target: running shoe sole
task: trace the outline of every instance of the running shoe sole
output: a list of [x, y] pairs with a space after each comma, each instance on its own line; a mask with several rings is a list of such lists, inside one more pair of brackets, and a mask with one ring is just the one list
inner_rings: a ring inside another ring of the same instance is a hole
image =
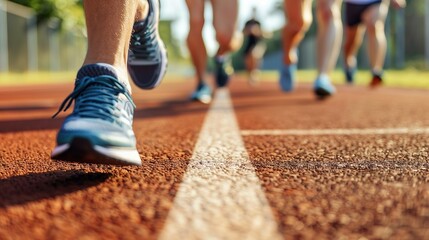
[[70, 162], [83, 163], [101, 164], [118, 165], [124, 166], [125, 165], [132, 165], [141, 166], [141, 160], [138, 152], [136, 149], [126, 148], [108, 148], [100, 146], [94, 145], [87, 139], [77, 137], [72, 140], [70, 144], [65, 144], [57, 146], [53, 151], [51, 155], [51, 159]]
[[190, 99], [193, 101], [198, 101], [204, 104], [208, 104], [212, 101], [212, 97], [210, 96], [204, 96], [200, 97], [194, 97]]
[[130, 74], [132, 77], [133, 81], [139, 88], [148, 90], [153, 89], [159, 86], [161, 83], [165, 75], [167, 69], [168, 63], [167, 56], [167, 52], [165, 48], [164, 44], [162, 41], [158, 43], [161, 49], [161, 59], [163, 59], [159, 76], [151, 81], [142, 83], [144, 82], [136, 81], [134, 79], [138, 77], [133, 75], [137, 74], [136, 73], [140, 72], [138, 68], [146, 66], [148, 62], [144, 60], [130, 60], [128, 63], [129, 70]]
[[324, 99], [332, 95], [333, 94], [329, 91], [323, 88], [316, 88], [314, 91], [314, 92], [318, 99]]

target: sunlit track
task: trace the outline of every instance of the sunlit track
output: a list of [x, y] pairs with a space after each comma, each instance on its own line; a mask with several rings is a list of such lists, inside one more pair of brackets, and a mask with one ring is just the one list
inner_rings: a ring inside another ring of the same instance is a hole
[[260, 182], [250, 161], [239, 132], [231, 102], [228, 89], [219, 89], [208, 113], [201, 131], [192, 157], [182, 183], [178, 192], [162, 233], [160, 239], [203, 239], [207, 238], [214, 239], [281, 239], [269, 205], [261, 188]]
[[[64, 98], [74, 87], [68, 84], [16, 87], [3, 87], [0, 101], [0, 239], [243, 239], [428, 239], [429, 167], [429, 116], [425, 110], [429, 108], [429, 95], [427, 91], [384, 87], [375, 90], [357, 86], [339, 86], [337, 95], [323, 102], [314, 99], [310, 84], [300, 84], [294, 93], [288, 94], [279, 91], [277, 82], [262, 82], [256, 86], [249, 87], [246, 78], [238, 76], [228, 85], [229, 91], [222, 91], [213, 106], [189, 101], [188, 96], [194, 89], [193, 81], [187, 78], [164, 82], [155, 92], [134, 89], [133, 100], [137, 106], [133, 125], [143, 166], [124, 167], [51, 161], [49, 155], [54, 147], [56, 134], [69, 111], [54, 119], [50, 118]], [[253, 135], [258, 132], [269, 135]]]
[[296, 129], [282, 130], [278, 129], [270, 130], [242, 130], [241, 133], [244, 136], [256, 136], [261, 135], [270, 136], [293, 135], [310, 135], [308, 136], [315, 135], [376, 135], [399, 134], [429, 134], [429, 128], [368, 128], [366, 129]]

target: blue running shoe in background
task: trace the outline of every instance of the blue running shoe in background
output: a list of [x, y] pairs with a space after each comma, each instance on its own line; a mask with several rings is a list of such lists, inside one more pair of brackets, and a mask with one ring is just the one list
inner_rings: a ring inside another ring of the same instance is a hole
[[211, 102], [212, 98], [212, 91], [211, 89], [206, 83], [202, 82], [203, 83], [199, 84], [195, 91], [193, 92], [191, 96], [191, 100], [196, 101], [198, 101], [205, 104], [209, 104]]
[[72, 162], [104, 164], [123, 165], [141, 165], [141, 160], [138, 152], [136, 149], [136, 141], [132, 127], [133, 117], [135, 106], [125, 85], [119, 81], [115, 69], [111, 66], [107, 64], [93, 64], [82, 67], [78, 73], [75, 85], [74, 91], [64, 100], [55, 116], [62, 111], [66, 111], [74, 101], [74, 110], [65, 120], [57, 135], [57, 145], [51, 155], [51, 159], [62, 160]]
[[297, 67], [296, 64], [292, 64], [290, 65], [284, 64], [281, 69], [280, 72], [280, 78], [279, 82], [280, 84], [281, 90], [285, 92], [289, 92], [293, 90], [295, 86], [295, 82], [296, 76]]
[[167, 52], [164, 44], [159, 35], [158, 28], [160, 5], [158, 0], [148, 0], [149, 9], [147, 18], [141, 21], [136, 22], [133, 27], [133, 32], [131, 37], [129, 57], [128, 58], [128, 68], [130, 75], [134, 82], [139, 88], [146, 89], [151, 89], [157, 87], [161, 82], [165, 74], [167, 67]]
[[218, 87], [224, 87], [228, 85], [231, 76], [233, 72], [232, 66], [230, 64], [226, 56], [220, 57], [216, 56], [214, 59], [215, 65], [215, 77], [216, 83]]
[[319, 99], [323, 99], [330, 96], [334, 94], [336, 90], [334, 86], [332, 84], [328, 76], [326, 75], [321, 75], [315, 80], [314, 85], [314, 92]]

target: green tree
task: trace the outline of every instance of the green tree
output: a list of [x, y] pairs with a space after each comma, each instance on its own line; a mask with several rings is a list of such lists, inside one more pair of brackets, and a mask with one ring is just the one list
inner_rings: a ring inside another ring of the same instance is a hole
[[82, 0], [11, 0], [11, 1], [28, 7], [32, 9], [36, 12], [37, 18], [39, 24], [44, 23], [52, 19], [58, 19], [60, 24], [59, 23], [59, 27], [63, 29], [68, 31], [73, 30], [81, 31], [84, 27], [84, 17], [82, 5]]

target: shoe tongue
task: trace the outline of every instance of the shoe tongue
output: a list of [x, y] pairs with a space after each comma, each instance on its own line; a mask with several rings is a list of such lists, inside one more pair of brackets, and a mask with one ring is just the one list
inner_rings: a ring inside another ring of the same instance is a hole
[[117, 79], [118, 79], [118, 76], [114, 67], [108, 64], [100, 63], [96, 63], [98, 64], [92, 64], [86, 65], [81, 67], [77, 74], [77, 80], [81, 79], [85, 77], [95, 77], [103, 75], [106, 75], [111, 76]]

